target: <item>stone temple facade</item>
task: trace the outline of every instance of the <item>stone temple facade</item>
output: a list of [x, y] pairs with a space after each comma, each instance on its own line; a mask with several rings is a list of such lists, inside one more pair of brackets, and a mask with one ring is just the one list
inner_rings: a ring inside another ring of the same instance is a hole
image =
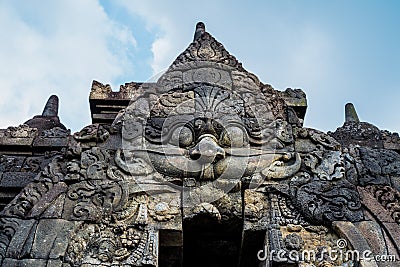
[[241, 63], [207, 32], [203, 23], [197, 23], [193, 43], [179, 55], [166, 72], [153, 82], [124, 84], [118, 92], [94, 80], [90, 95], [92, 124], [73, 134], [60, 121], [58, 114], [58, 98], [51, 95], [42, 113], [19, 126], [0, 130], [0, 264], [7, 267], [136, 266], [183, 266], [187, 267], [214, 266], [268, 267], [283, 266], [322, 267], [349, 266], [400, 266], [400, 142], [398, 134], [380, 130], [367, 122], [360, 122], [351, 103], [346, 105], [344, 124], [335, 131], [326, 133], [302, 126], [307, 106], [305, 93], [299, 89], [276, 90], [244, 69]]

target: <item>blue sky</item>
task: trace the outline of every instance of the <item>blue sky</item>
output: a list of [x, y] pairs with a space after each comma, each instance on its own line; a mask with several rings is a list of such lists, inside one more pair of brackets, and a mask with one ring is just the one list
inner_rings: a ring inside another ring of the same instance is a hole
[[114, 90], [118, 90], [119, 85], [132, 81], [145, 81], [166, 68], [191, 42], [196, 22], [204, 21], [208, 31], [242, 62], [244, 67], [258, 76], [262, 82], [271, 84], [275, 89], [301, 88], [306, 92], [309, 105], [304, 125], [326, 131], [333, 131], [344, 123], [344, 105], [348, 102], [353, 102], [362, 121], [368, 121], [383, 129], [400, 132], [400, 120], [397, 114], [400, 96], [400, 1], [343, 1], [217, 1], [148, 1], [124, 0], [108, 1], [86, 0], [34, 0], [30, 1], [12, 0], [1, 0], [0, 5], [0, 86], [1, 90], [0, 107], [0, 128], [17, 125], [40, 113], [49, 95], [56, 94], [60, 97], [60, 118], [65, 125], [75, 132], [91, 122], [88, 100], [92, 79], [111, 84]]

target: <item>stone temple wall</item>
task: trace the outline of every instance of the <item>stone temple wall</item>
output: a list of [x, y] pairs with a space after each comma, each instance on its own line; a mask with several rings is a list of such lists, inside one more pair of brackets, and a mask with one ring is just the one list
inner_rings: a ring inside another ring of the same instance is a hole
[[62, 267], [83, 266], [161, 266], [219, 266], [264, 267], [287, 266], [315, 267], [400, 266], [400, 142], [398, 133], [385, 132], [366, 122], [360, 122], [352, 104], [345, 106], [345, 123], [334, 132], [326, 133], [302, 126], [307, 107], [306, 94], [300, 89], [275, 90], [244, 69], [241, 63], [207, 32], [203, 23], [197, 23], [193, 41], [158, 80], [145, 83], [128, 83], [121, 86], [119, 92], [113, 92], [109, 86], [94, 81], [89, 99], [93, 123], [73, 134], [61, 123], [58, 114], [58, 98], [51, 95], [42, 113], [19, 126], [0, 130], [0, 266]]

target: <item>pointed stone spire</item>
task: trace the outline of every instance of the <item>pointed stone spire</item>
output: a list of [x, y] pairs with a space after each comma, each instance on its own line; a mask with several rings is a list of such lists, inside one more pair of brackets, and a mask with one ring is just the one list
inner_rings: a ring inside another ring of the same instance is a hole
[[347, 103], [345, 106], [345, 122], [360, 122], [354, 106], [352, 103]]
[[194, 36], [194, 40], [174, 61], [170, 66], [167, 72], [175, 71], [180, 68], [187, 68], [194, 61], [196, 65], [200, 62], [216, 63], [226, 65], [234, 68], [239, 71], [244, 71], [244, 70], [240, 62], [224, 48], [224, 46], [215, 39], [211, 34], [206, 31], [205, 26], [203, 22], [198, 22], [196, 26], [196, 30]]
[[201, 35], [205, 33], [205, 24], [203, 22], [199, 22], [196, 24], [196, 28], [193, 41], [196, 41], [199, 37], [200, 39]]
[[51, 129], [55, 127], [59, 127], [63, 129], [67, 128], [61, 123], [59, 118], [58, 116], [59, 98], [55, 95], [51, 95], [48, 100], [43, 110], [42, 115], [37, 115], [32, 118], [24, 123], [28, 125], [32, 128], [37, 128], [40, 132], [44, 130]]
[[55, 95], [51, 95], [48, 100], [46, 104], [42, 113], [42, 116], [58, 116], [58, 112], [59, 100], [57, 96]]

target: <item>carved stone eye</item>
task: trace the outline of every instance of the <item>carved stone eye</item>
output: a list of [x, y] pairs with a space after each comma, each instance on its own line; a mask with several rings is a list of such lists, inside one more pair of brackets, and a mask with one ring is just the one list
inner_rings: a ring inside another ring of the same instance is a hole
[[193, 141], [193, 133], [191, 129], [185, 126], [180, 126], [175, 129], [170, 139], [170, 143], [177, 146], [182, 147], [187, 147], [191, 145]]
[[247, 141], [246, 135], [243, 130], [239, 127], [235, 126], [230, 126], [232, 127], [227, 127], [221, 136], [220, 143], [222, 146], [233, 147], [241, 147], [245, 145]]

